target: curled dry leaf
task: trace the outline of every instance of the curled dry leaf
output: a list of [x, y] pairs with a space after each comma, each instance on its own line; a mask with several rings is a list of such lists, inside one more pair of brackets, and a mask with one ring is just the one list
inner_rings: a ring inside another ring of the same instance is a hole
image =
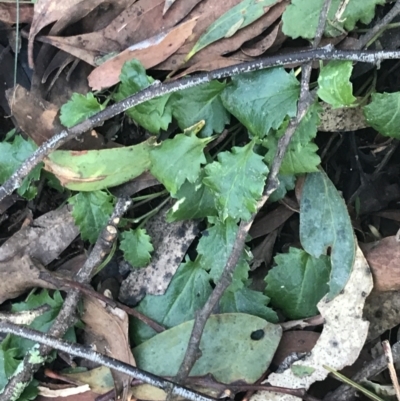
[[[303, 388], [307, 389], [316, 381], [323, 381], [329, 373], [322, 365], [327, 365], [339, 370], [353, 363], [357, 358], [366, 340], [367, 336], [369, 323], [362, 319], [363, 308], [367, 296], [372, 289], [372, 278], [368, 264], [360, 248], [357, 248], [356, 258], [353, 270], [343, 292], [327, 304], [325, 296], [318, 304], [318, 308], [325, 319], [325, 323], [322, 333], [311, 352], [305, 359], [295, 362], [292, 366], [306, 367], [314, 369], [312, 373], [307, 376], [297, 377], [290, 368], [280, 374], [274, 373], [270, 375], [266, 381], [269, 385], [291, 388]], [[250, 401], [294, 401], [298, 398], [289, 395], [266, 392], [257, 392]]]
[[[85, 330], [91, 340], [91, 344], [95, 345], [98, 352], [105, 354], [134, 366], [136, 366], [135, 361], [130, 348], [128, 332], [129, 323], [128, 316], [122, 309], [109, 307], [99, 300], [85, 297], [84, 302], [84, 312], [82, 319], [85, 324]], [[116, 371], [112, 371], [118, 400], [123, 393], [129, 386], [131, 380], [130, 376]], [[126, 395], [121, 399], [125, 400], [127, 395]]]

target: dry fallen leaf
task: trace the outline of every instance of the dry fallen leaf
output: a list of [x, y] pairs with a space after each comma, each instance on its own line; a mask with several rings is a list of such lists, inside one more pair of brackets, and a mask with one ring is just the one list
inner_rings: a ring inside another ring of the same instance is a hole
[[192, 19], [152, 38], [138, 44], [130, 47], [111, 59], [108, 60], [92, 71], [88, 77], [89, 85], [94, 90], [100, 90], [114, 85], [119, 82], [122, 68], [125, 62], [134, 59], [138, 59], [146, 70], [162, 62], [180, 48], [186, 40], [192, 34], [193, 29], [196, 24], [196, 20]]
[[[310, 374], [302, 377], [296, 376], [290, 368], [281, 373], [272, 373], [265, 382], [271, 385], [290, 388], [303, 388], [307, 389], [316, 381], [322, 381], [330, 374], [322, 365], [328, 365], [337, 370], [341, 370], [346, 366], [351, 365], [358, 357], [367, 337], [369, 322], [362, 319], [363, 308], [366, 298], [372, 289], [372, 278], [368, 264], [360, 248], [357, 248], [355, 263], [350, 278], [342, 293], [327, 304], [324, 297], [318, 304], [318, 308], [325, 319], [325, 324], [322, 332], [315, 346], [306, 358], [296, 362], [291, 366], [308, 367], [315, 370]], [[294, 401], [298, 399], [294, 396], [261, 391], [252, 396], [251, 401]]]
[[[101, 300], [84, 297], [84, 313], [81, 320], [85, 323], [85, 333], [90, 337], [90, 344], [95, 346], [97, 351], [127, 363], [136, 367], [135, 361], [130, 348], [128, 331], [129, 325], [128, 315], [122, 310], [118, 308], [112, 308], [106, 305]], [[130, 388], [131, 376], [112, 370], [117, 398], [125, 401], [128, 397], [127, 393]]]
[[27, 4], [21, 3], [17, 5], [17, 3], [0, 3], [0, 21], [6, 24], [15, 24], [17, 21], [17, 7], [19, 7], [19, 23], [31, 23], [32, 21], [34, 9], [32, 4]]
[[147, 232], [150, 236], [155, 250], [152, 256], [151, 262], [147, 267], [133, 270], [123, 282], [120, 290], [119, 299], [124, 302], [130, 305], [134, 305], [140, 301], [146, 294], [161, 295], [165, 292], [172, 278], [180, 264], [188, 248], [197, 234], [197, 223], [191, 220], [168, 223], [165, 220], [165, 216], [170, 206], [168, 205], [147, 223], [146, 228]]

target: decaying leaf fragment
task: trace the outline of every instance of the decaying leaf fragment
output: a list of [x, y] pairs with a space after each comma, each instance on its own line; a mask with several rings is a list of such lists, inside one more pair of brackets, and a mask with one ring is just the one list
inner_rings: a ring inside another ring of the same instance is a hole
[[[302, 366], [315, 369], [309, 376], [297, 377], [290, 368], [280, 374], [274, 373], [269, 376], [266, 382], [271, 385], [292, 388], [303, 388], [307, 389], [316, 381], [324, 380], [329, 373], [322, 365], [327, 365], [339, 370], [353, 363], [357, 358], [367, 338], [369, 323], [362, 319], [363, 309], [366, 298], [372, 289], [372, 276], [367, 262], [360, 248], [357, 248], [355, 263], [350, 277], [343, 292], [328, 303], [326, 296], [318, 303], [318, 308], [325, 321], [323, 331], [311, 353], [303, 360], [295, 362], [293, 366]], [[257, 392], [250, 401], [294, 401], [298, 398], [293, 396], [268, 392]]]

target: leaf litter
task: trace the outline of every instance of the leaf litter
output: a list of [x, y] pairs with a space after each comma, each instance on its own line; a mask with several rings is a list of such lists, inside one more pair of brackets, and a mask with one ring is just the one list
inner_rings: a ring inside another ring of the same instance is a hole
[[[140, 368], [172, 378], [180, 366], [196, 312], [204, 305], [215, 287], [229, 258], [240, 219], [247, 220], [256, 211], [277, 149], [291, 118], [295, 117], [299, 95], [297, 71], [281, 67], [236, 76], [155, 98], [127, 111], [123, 117], [117, 117], [52, 152], [18, 190], [18, 196], [0, 206], [7, 214], [1, 219], [3, 243], [0, 248], [0, 269], [4, 274], [0, 294], [2, 304], [18, 314], [47, 303], [52, 309], [33, 319], [32, 327], [45, 330], [51, 325], [64, 299], [42, 275], [49, 272], [57, 278], [70, 277], [87, 257], [112, 212], [118, 196], [133, 196], [134, 205], [119, 223], [120, 237], [91, 282], [99, 292], [110, 291], [168, 329], [159, 335], [140, 321], [89, 298], [85, 300], [86, 313], [79, 317], [87, 324], [82, 339], [118, 359], [134, 364], [131, 348]], [[383, 84], [388, 67], [376, 72], [382, 80], [368, 79], [349, 61], [332, 61], [315, 67], [318, 100], [313, 104], [295, 132], [279, 171], [279, 186], [256, 218], [229, 286], [217, 303], [200, 342], [203, 354], [194, 367], [189, 385], [215, 397], [236, 383], [254, 383], [266, 373], [280, 342], [286, 348], [270, 367], [274, 370], [291, 348], [301, 359], [266, 376], [267, 383], [291, 389], [306, 387], [328, 376], [324, 364], [336, 369], [355, 363], [367, 339], [376, 342], [379, 335], [399, 324], [397, 300], [397, 227], [395, 215], [386, 212], [400, 197], [396, 191], [397, 167], [393, 156], [397, 151], [396, 111], [398, 93]], [[29, 9], [34, 11], [27, 50], [30, 64], [36, 66], [31, 86], [9, 88], [8, 98], [14, 121], [26, 136], [0, 131], [0, 182], [4, 182], [31, 153], [64, 127], [71, 127], [110, 105], [168, 78], [231, 65], [292, 46], [301, 49], [305, 42], [295, 42], [297, 37], [313, 39], [323, 1], [305, 5], [298, 1], [164, 1], [158, 0], [118, 1], [111, 7], [100, 1], [62, 3], [60, 7], [50, 0], [44, 0], [25, 8], [20, 23], [29, 21]], [[88, 387], [60, 390], [64, 397], [70, 391], [91, 397], [115, 389], [122, 398], [165, 399], [165, 394], [143, 385], [130, 387], [128, 377], [91, 366], [86, 379], [84, 373], [75, 373], [75, 383], [92, 383]], [[357, 25], [370, 23], [383, 1], [369, 0], [361, 10], [355, 0], [345, 3], [334, 0], [328, 15], [324, 41], [339, 45]], [[4, 387], [31, 343], [9, 336], [0, 344], [3, 357], [7, 364], [0, 387]], [[26, 390], [32, 400], [40, 388], [42, 399], [60, 394], [33, 381]], [[10, 4], [10, 14], [0, 14], [2, 23], [15, 23], [15, 6]], [[321, 325], [322, 334], [301, 330], [313, 324]], [[82, 334], [80, 325], [69, 330], [68, 338], [76, 341], [75, 332]], [[378, 180], [385, 190], [368, 193]], [[36, 219], [21, 222], [31, 208]], [[281, 325], [292, 330], [281, 341]], [[33, 51], [33, 43], [42, 44], [38, 56]], [[304, 349], [298, 344], [310, 334]], [[65, 51], [54, 56], [54, 47]], [[374, 293], [368, 297], [374, 277]], [[382, 41], [391, 41], [384, 31]], [[74, 60], [88, 62], [94, 69]], [[268, 396], [289, 399], [289, 395]], [[267, 396], [260, 392], [253, 399]]]

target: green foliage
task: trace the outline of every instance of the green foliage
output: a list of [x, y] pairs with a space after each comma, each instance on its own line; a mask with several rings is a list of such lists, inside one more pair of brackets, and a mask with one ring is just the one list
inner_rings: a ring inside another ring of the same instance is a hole
[[[283, 32], [294, 39], [300, 37], [307, 39], [314, 38], [318, 23], [319, 17], [324, 1], [324, 0], [305, 1], [301, 0], [292, 0], [291, 4], [287, 7], [282, 17], [283, 25]], [[369, 24], [374, 16], [375, 6], [384, 4], [384, 0], [365, 0], [361, 2], [358, 0], [350, 0], [342, 14], [338, 15], [339, 6], [341, 5], [341, 0], [333, 0], [328, 15], [328, 22], [325, 29], [325, 35], [332, 36], [337, 36], [343, 33], [343, 28], [349, 31], [353, 29], [358, 21], [364, 24]]]
[[277, 0], [243, 0], [237, 5], [231, 8], [213, 23], [209, 26], [207, 30], [200, 38], [186, 57], [185, 60], [189, 60], [194, 54], [210, 44], [220, 39], [231, 37], [240, 29], [244, 28], [264, 15], [273, 4], [277, 3]]
[[284, 198], [287, 192], [288, 191], [293, 190], [295, 187], [296, 180], [294, 175], [286, 175], [278, 174], [279, 185], [277, 189], [271, 194], [268, 200], [269, 204], [270, 203], [276, 202]]
[[268, 274], [265, 280], [267, 284], [265, 292], [268, 297], [270, 297], [272, 305], [282, 310], [285, 316], [290, 319], [299, 319], [319, 314], [316, 305], [329, 289], [327, 283], [329, 279], [330, 267], [329, 257], [323, 256], [316, 258], [299, 249], [294, 248], [290, 248], [289, 253], [278, 255], [274, 258], [276, 265]]
[[224, 106], [249, 130], [251, 134], [262, 139], [268, 133], [271, 128], [276, 129], [280, 127], [286, 116], [293, 117], [296, 115], [299, 92], [299, 83], [293, 73], [287, 73], [282, 67], [266, 70], [243, 74], [232, 78], [232, 82], [227, 87], [221, 95]]
[[130, 263], [134, 267], [143, 267], [147, 265], [150, 261], [151, 257], [151, 252], [154, 250], [152, 245], [150, 236], [147, 233], [145, 229], [137, 228], [138, 229], [126, 231], [121, 234], [122, 239], [120, 243], [120, 249], [123, 251], [125, 260]]
[[226, 83], [221, 83], [217, 81], [212, 82], [178, 92], [174, 94], [172, 99], [173, 111], [173, 115], [182, 130], [202, 120], [205, 120], [205, 126], [200, 134], [205, 137], [210, 136], [215, 132], [221, 133], [230, 120], [230, 115], [224, 107], [221, 101], [220, 95], [226, 87]]
[[157, 147], [150, 150], [151, 173], [161, 182], [162, 182], [169, 192], [175, 194], [186, 180], [193, 184], [198, 178], [201, 170], [201, 165], [207, 163], [203, 151], [210, 138], [201, 139], [194, 134], [178, 134], [172, 139], [165, 140]]
[[[174, 276], [165, 294], [160, 296], [146, 295], [137, 308], [138, 311], [142, 313], [168, 328], [175, 326], [183, 322], [194, 318], [196, 311], [204, 305], [212, 290], [210, 283], [210, 278], [208, 274], [201, 265], [197, 259], [195, 262], [189, 261], [181, 264]], [[154, 336], [155, 332], [148, 326], [134, 318], [131, 327], [131, 332], [132, 338], [135, 344], [140, 344], [144, 341]]]
[[63, 125], [68, 128], [73, 126], [97, 113], [105, 108], [105, 106], [99, 103], [97, 99], [94, 97], [93, 93], [89, 92], [86, 96], [78, 93], [73, 93], [71, 99], [61, 107], [60, 112], [60, 120]]
[[260, 292], [252, 290], [246, 287], [243, 287], [235, 291], [228, 289], [225, 291], [220, 301], [220, 313], [244, 313], [260, 317], [272, 323], [278, 323], [278, 318], [277, 313], [267, 306], [270, 300], [269, 298]]
[[[228, 383], [239, 381], [249, 383], [253, 383], [261, 377], [270, 363], [280, 341], [282, 331], [279, 325], [275, 325], [257, 317], [241, 313], [233, 314], [211, 315], [207, 322], [200, 342], [201, 356], [196, 362], [190, 374], [194, 376], [202, 376], [210, 374], [219, 382]], [[194, 321], [189, 321], [163, 332], [133, 349], [133, 353], [138, 367], [160, 376], [175, 376], [183, 359]]]
[[230, 151], [222, 152], [218, 154], [218, 161], [210, 164], [205, 167], [206, 176], [203, 180], [204, 184], [208, 186], [215, 195], [216, 199], [216, 206], [221, 220], [224, 221], [229, 217], [233, 219], [242, 219], [246, 220], [250, 219], [252, 213], [256, 211], [257, 202], [261, 197], [268, 168], [263, 162], [262, 157], [254, 152], [254, 140], [243, 147], [235, 147]]
[[372, 94], [372, 99], [371, 103], [364, 107], [363, 110], [365, 117], [369, 125], [378, 131], [382, 135], [400, 139], [400, 132], [399, 128], [400, 124], [400, 92], [396, 92], [392, 93], [378, 93]]
[[[152, 99], [130, 109], [126, 111], [127, 115], [150, 132], [157, 135], [161, 129], [166, 130], [172, 119], [172, 110], [168, 102], [171, 95], [169, 94]], [[120, 77], [120, 84], [117, 92], [114, 96], [115, 100], [119, 101], [124, 99], [131, 95], [136, 93], [154, 83], [154, 79], [146, 75], [146, 71], [139, 61], [135, 59], [125, 63], [122, 69]]]
[[114, 197], [103, 191], [94, 191], [92, 192], [81, 192], [70, 198], [68, 202], [73, 205], [73, 209], [72, 214], [76, 224], [79, 228], [81, 233], [82, 239], [87, 240], [92, 243], [95, 243], [101, 231], [106, 225], [110, 216], [112, 215], [113, 207]]
[[328, 248], [330, 247], [331, 263], [331, 273], [329, 281], [329, 291], [327, 299], [331, 300], [342, 291], [348, 280], [352, 270], [355, 258], [355, 253], [356, 245], [352, 225], [345, 202], [338, 192], [333, 184], [324, 172], [307, 174], [307, 176], [302, 190], [302, 195], [300, 205], [300, 237], [301, 243], [305, 251], [316, 258], [327, 253]]
[[[32, 140], [28, 139], [28, 140], [23, 139], [21, 135], [15, 135], [12, 141], [12, 135], [9, 135], [6, 141], [0, 142], [0, 184], [4, 183], [25, 160], [35, 151], [37, 147]], [[43, 163], [39, 163], [23, 181], [18, 190], [19, 195], [23, 196], [28, 200], [32, 199], [36, 196], [37, 188], [32, 184], [39, 179]]]
[[[314, 104], [302, 120], [295, 132], [292, 138], [282, 162], [280, 170], [280, 175], [288, 175], [299, 174], [318, 171], [317, 167], [320, 163], [320, 159], [317, 153], [318, 147], [311, 140], [316, 137], [319, 123], [319, 106]], [[272, 131], [262, 143], [268, 150], [265, 159], [268, 165], [271, 165], [276, 153], [279, 139], [284, 135], [287, 127], [288, 121], [286, 121], [277, 132]]]
[[214, 197], [210, 189], [202, 183], [204, 176], [204, 168], [200, 173], [200, 175], [194, 184], [186, 180], [176, 194], [172, 194], [172, 197], [177, 199], [177, 200], [173, 207], [168, 211], [167, 218], [169, 222], [180, 220], [200, 219], [209, 216], [217, 216], [217, 211], [215, 205]]
[[351, 105], [356, 99], [352, 93], [352, 85], [350, 81], [353, 66], [351, 61], [330, 61], [327, 65], [322, 67], [318, 79], [319, 88], [317, 93], [319, 97], [334, 108], [338, 108]]

